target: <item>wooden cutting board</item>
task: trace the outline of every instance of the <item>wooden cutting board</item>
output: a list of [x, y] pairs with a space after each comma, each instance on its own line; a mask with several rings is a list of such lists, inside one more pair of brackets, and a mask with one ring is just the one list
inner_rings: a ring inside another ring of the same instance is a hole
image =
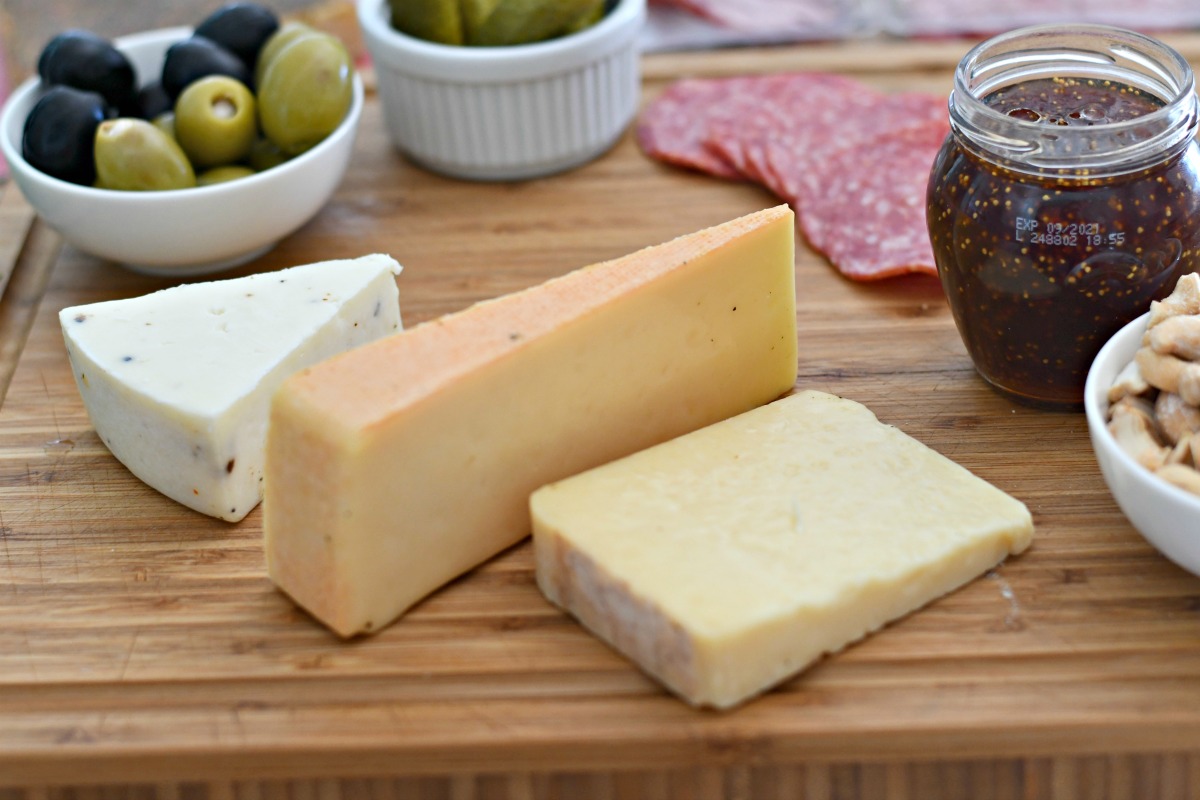
[[[66, 305], [142, 294], [171, 284], [86, 257], [35, 227], [0, 311], [0, 329], [10, 342], [31, 322], [0, 411], [0, 800], [71, 797], [701, 798], [1182, 797], [1200, 793], [1200, 580], [1173, 566], [1141, 539], [1110, 499], [1090, 450], [1084, 417], [1015, 407], [986, 388], [969, 364], [936, 280], [915, 276], [868, 286], [847, 282], [801, 244], [797, 258], [800, 385], [849, 397], [1030, 505], [1038, 530], [1033, 550], [731, 713], [700, 712], [683, 705], [545, 601], [534, 586], [530, 546], [521, 543], [433, 596], [373, 638], [342, 643], [292, 605], [265, 579], [259, 510], [235, 526], [186, 511], [133, 479], [98, 442], [74, 388], [55, 315]], [[776, 203], [764, 190], [674, 170], [645, 159], [628, 135], [602, 159], [567, 175], [519, 184], [482, 185], [442, 179], [409, 165], [390, 148], [374, 101], [368, 103], [352, 167], [333, 201], [309, 225], [234, 275], [377, 251], [391, 253], [407, 267], [398, 282], [406, 325]], [[882, 43], [650, 57], [646, 62], [646, 99], [675, 77], [811, 68], [847, 71], [881, 87], [946, 91], [964, 42]], [[0, 207], [0, 231], [24, 213], [10, 186]], [[1194, 59], [1200, 38], [1171, 39]]]

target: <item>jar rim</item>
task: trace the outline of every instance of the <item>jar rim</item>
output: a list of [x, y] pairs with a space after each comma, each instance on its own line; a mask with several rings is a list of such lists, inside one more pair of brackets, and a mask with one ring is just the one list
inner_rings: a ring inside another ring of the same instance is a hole
[[[1025, 164], [1042, 169], [1071, 171], [1087, 163], [1090, 176], [1134, 170], [1184, 148], [1195, 136], [1197, 124], [1197, 103], [1194, 74], [1187, 60], [1167, 44], [1146, 35], [1118, 27], [1095, 24], [1045, 24], [1016, 29], [991, 38], [971, 48], [956, 68], [949, 106], [951, 126], [979, 149], [982, 155], [1008, 166]], [[1048, 126], [1041, 122], [1016, 118], [990, 107], [983, 99], [993, 92], [1024, 80], [1054, 77], [1108, 77], [1152, 94], [1164, 103], [1160, 108], [1131, 119], [1086, 126]], [[1053, 143], [1078, 139], [1088, 144], [1069, 152]]]

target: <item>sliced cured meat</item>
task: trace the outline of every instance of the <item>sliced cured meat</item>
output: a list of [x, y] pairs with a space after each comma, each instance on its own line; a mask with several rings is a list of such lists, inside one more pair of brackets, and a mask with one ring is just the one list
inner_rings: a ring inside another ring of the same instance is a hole
[[943, 97], [926, 93], [906, 92], [874, 96], [869, 104], [862, 104], [839, 118], [830, 118], [816, 111], [777, 130], [750, 136], [741, 144], [747, 159], [759, 164], [766, 185], [779, 196], [790, 201], [798, 200], [802, 191], [810, 188], [816, 177], [822, 174], [822, 165], [831, 152], [875, 140], [881, 133], [934, 123], [946, 124], [948, 116], [946, 101]]
[[697, 170], [728, 179], [741, 179], [741, 173], [704, 145], [709, 128], [719, 121], [736, 118], [747, 111], [757, 100], [757, 95], [749, 90], [754, 84], [755, 78], [731, 78], [727, 79], [685, 79], [672, 84], [650, 103], [640, 116], [636, 130], [637, 141], [645, 153], [668, 163]]
[[741, 177], [758, 182], [793, 206], [809, 243], [829, 258], [839, 270], [854, 280], [872, 280], [910, 272], [937, 274], [923, 216], [925, 188], [934, 157], [948, 130], [946, 102], [943, 97], [924, 93], [884, 94], [845, 76], [809, 72], [708, 80], [685, 80], [672, 85], [648, 106], [638, 123], [638, 141], [651, 157], [731, 179]]
[[842, 119], [859, 116], [885, 96], [857, 81], [835, 74], [805, 72], [718, 79], [694, 79], [678, 81], [663, 91], [642, 113], [637, 128], [638, 143], [648, 155], [676, 165], [696, 169], [729, 179], [745, 178], [761, 180], [757, 168], [762, 162], [762, 146], [750, 149], [745, 146], [800, 126], [804, 130], [796, 136], [829, 136]]
[[724, 159], [748, 179], [766, 183], [764, 151], [768, 141], [784, 137], [794, 138], [800, 148], [807, 143], [836, 137], [844, 120], [859, 118], [881, 100], [884, 96], [858, 81], [840, 75], [808, 72], [778, 74], [743, 90], [757, 99], [755, 104], [737, 117], [716, 119], [708, 124], [704, 145]]
[[925, 193], [932, 165], [949, 129], [947, 123], [939, 120], [880, 134], [872, 139], [833, 151], [794, 201], [803, 233], [812, 246], [824, 254], [845, 276], [863, 282], [912, 272], [937, 275], [925, 219]]

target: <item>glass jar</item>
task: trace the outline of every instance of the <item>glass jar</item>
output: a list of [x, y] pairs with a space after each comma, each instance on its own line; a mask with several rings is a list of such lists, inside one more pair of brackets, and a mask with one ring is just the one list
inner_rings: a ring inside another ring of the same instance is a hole
[[1048, 26], [1021, 29], [990, 39], [971, 50], [957, 68], [949, 104], [951, 131], [935, 162], [928, 187], [927, 219], [940, 278], [956, 323], [977, 370], [998, 391], [1025, 404], [1054, 409], [1081, 408], [1086, 371], [1099, 348], [1118, 329], [1171, 291], [1180, 275], [1200, 269], [1200, 148], [1196, 143], [1197, 105], [1192, 70], [1178, 53], [1154, 39], [1120, 29], [1094, 25]]

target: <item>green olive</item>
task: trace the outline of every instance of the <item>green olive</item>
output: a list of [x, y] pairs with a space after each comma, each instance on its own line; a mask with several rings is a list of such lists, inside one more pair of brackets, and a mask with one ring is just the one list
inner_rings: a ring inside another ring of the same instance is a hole
[[279, 51], [267, 66], [258, 93], [259, 119], [263, 133], [286, 154], [295, 155], [317, 144], [339, 126], [351, 105], [353, 93], [353, 68], [347, 50], [335, 37], [323, 33], [298, 38]]
[[289, 160], [289, 156], [281, 151], [278, 146], [268, 139], [261, 137], [253, 143], [246, 161], [255, 171], [261, 172], [284, 163]]
[[169, 136], [175, 139], [175, 117], [173, 111], [167, 111], [156, 116], [151, 120], [153, 124]]
[[197, 175], [196, 180], [197, 186], [205, 186], [240, 179], [255, 174], [255, 170], [249, 167], [240, 165], [224, 165], [209, 169]]
[[97, 130], [94, 143], [94, 153], [99, 185], [107, 189], [147, 191], [189, 188], [196, 184], [193, 168], [183, 151], [175, 140], [146, 120], [131, 118], [118, 118], [101, 123]]
[[291, 21], [286, 23], [267, 39], [260, 52], [255, 67], [255, 87], [261, 86], [266, 69], [269, 64], [282, 49], [298, 38], [311, 34], [319, 32], [310, 26], [300, 22]]
[[212, 75], [189, 84], [180, 95], [175, 106], [175, 137], [195, 167], [202, 168], [237, 162], [245, 158], [257, 136], [256, 105], [254, 97], [246, 86], [235, 79], [226, 76]]

